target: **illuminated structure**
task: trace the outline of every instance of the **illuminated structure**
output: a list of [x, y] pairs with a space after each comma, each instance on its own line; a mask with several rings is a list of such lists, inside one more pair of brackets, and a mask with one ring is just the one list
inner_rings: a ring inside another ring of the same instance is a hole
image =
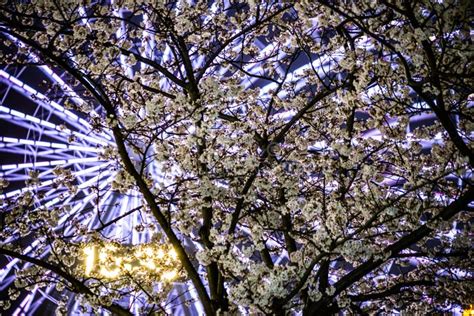
[[[403, 265], [423, 270], [414, 286], [432, 286], [426, 275], [446, 277], [443, 264], [456, 250], [457, 227], [436, 229], [426, 212], [450, 210], [450, 203], [458, 205], [457, 213], [468, 203], [463, 176], [469, 172], [462, 154], [468, 134], [460, 136], [461, 149], [443, 148], [455, 158], [430, 162], [425, 153], [451, 143], [448, 136], [438, 123], [443, 118], [456, 131], [460, 118], [458, 114], [438, 116], [422, 98], [406, 87], [403, 75], [393, 85], [397, 54], [382, 47], [378, 53], [365, 30], [348, 29], [346, 34], [337, 27], [326, 34], [324, 15], [317, 24], [311, 17], [305, 27], [315, 27], [306, 40], [323, 50], [310, 54], [293, 25], [299, 14], [277, 3], [273, 8], [269, 4], [264, 13], [291, 11], [276, 23], [288, 23], [287, 27], [259, 36], [230, 35], [229, 48], [219, 57], [221, 39], [211, 40], [215, 29], [202, 34], [202, 39], [186, 46], [184, 39], [168, 41], [169, 21], [151, 21], [144, 6], [138, 19], [146, 26], [142, 36], [133, 35], [137, 17], [111, 6], [110, 19], [124, 19], [111, 30], [87, 18], [88, 10], [78, 7], [75, 28], [61, 35], [76, 35], [78, 57], [64, 54], [72, 64], [96, 71], [98, 66], [88, 61], [102, 61], [102, 51], [88, 54], [89, 44], [88, 33], [111, 32], [102, 48], [121, 47], [104, 65], [113, 69], [110, 77], [97, 75], [98, 87], [107, 86], [112, 100], [118, 93], [121, 102], [99, 104], [82, 89], [91, 81], [74, 82], [69, 74], [47, 66], [6, 66], [0, 70], [0, 117], [5, 128], [0, 137], [0, 176], [11, 183], [1, 197], [6, 201], [20, 199], [8, 205], [7, 222], [16, 228], [4, 233], [0, 288], [13, 298], [12, 314], [50, 313], [52, 303], [72, 312], [84, 312], [80, 303], [63, 285], [36, 284], [26, 287], [21, 278], [34, 278], [33, 265], [8, 254], [8, 245], [25, 245], [22, 254], [45, 259], [60, 257], [66, 271], [73, 271], [93, 290], [100, 284], [111, 285], [114, 291], [100, 306], [110, 306], [110, 298], [136, 315], [154, 311], [141, 309], [157, 305], [165, 313], [201, 315], [207, 291], [228, 294], [221, 288], [235, 286], [233, 304], [245, 314], [254, 309], [280, 311], [289, 304], [302, 310], [306, 295], [313, 295], [314, 303], [304, 307], [309, 315], [317, 307], [340, 308], [331, 300], [345, 290], [360, 310], [373, 303], [369, 289], [391, 280], [403, 273]], [[175, 202], [173, 192], [162, 194], [169, 203], [163, 231], [149, 208], [159, 194], [144, 195], [126, 178], [140, 166], [141, 192], [162, 188], [178, 169], [180, 163], [191, 172], [179, 176], [195, 186], [185, 188]], [[210, 122], [206, 132], [215, 136], [217, 145], [204, 156], [200, 150], [204, 113], [195, 118], [198, 88], [208, 100]], [[157, 127], [170, 116], [177, 130], [159, 129], [150, 140], [142, 130], [151, 131], [156, 125], [144, 124], [133, 130], [136, 117], [144, 120], [163, 105], [171, 109], [170, 115], [155, 114]], [[409, 248], [427, 236], [452, 244], [453, 253], [431, 254], [429, 245], [420, 253]], [[182, 270], [169, 246], [165, 246], [164, 232], [189, 255], [188, 272], [196, 269], [195, 278], [191, 282]], [[30, 227], [15, 219], [23, 215], [32, 223], [39, 216], [54, 224], [43, 226], [56, 238], [50, 246], [43, 234], [30, 236]], [[21, 49], [23, 44], [10, 31], [16, 27], [2, 20], [0, 32]], [[218, 162], [228, 159], [223, 170], [201, 168], [203, 161], [215, 159], [219, 152]], [[207, 305], [207, 311], [214, 311], [227, 304], [225, 294]], [[209, 14], [223, 10], [224, 21], [239, 10], [219, 8], [216, 1], [209, 10]], [[210, 198], [217, 196], [220, 215], [209, 219]], [[157, 138], [172, 149], [172, 155], [161, 155], [153, 143]], [[144, 294], [147, 290], [166, 291], [164, 300], [155, 302]], [[264, 286], [261, 302], [255, 303], [249, 292]], [[114, 154], [130, 157], [126, 172]], [[364, 272], [365, 286], [358, 287], [357, 264]], [[222, 155], [219, 130], [230, 145]], [[300, 169], [313, 166], [299, 175], [291, 170], [301, 158]], [[147, 96], [138, 102], [129, 95], [138, 90]], [[41, 59], [30, 52], [27, 62], [36, 63]], [[398, 98], [391, 108], [392, 96], [385, 97], [384, 88]], [[340, 47], [332, 47], [331, 40], [340, 35]], [[289, 29], [288, 38], [273, 35], [285, 29]], [[212, 268], [218, 285], [210, 289]], [[322, 213], [328, 199], [332, 201], [330, 212]], [[192, 154], [198, 154], [195, 165], [186, 160]], [[207, 17], [197, 13], [197, 19], [207, 25]], [[283, 227], [276, 227], [274, 219], [282, 217]], [[254, 23], [251, 14], [247, 22], [237, 18], [235, 23]], [[418, 65], [421, 53], [408, 62]], [[403, 18], [386, 25], [399, 27]], [[132, 102], [138, 103], [137, 111], [127, 108]], [[92, 108], [80, 114], [72, 108]], [[454, 168], [446, 172], [438, 161]], [[454, 276], [466, 276], [462, 266]], [[20, 283], [21, 293], [13, 290], [15, 282]], [[227, 98], [221, 87], [236, 95]], [[435, 127], [431, 134], [419, 126]], [[175, 154], [191, 142], [190, 150]], [[191, 80], [194, 75], [202, 81], [200, 86]], [[308, 276], [315, 280], [304, 289]], [[169, 11], [182, 10], [170, 3]], [[132, 285], [145, 291], [128, 291]], [[160, 93], [170, 99], [152, 98]], [[294, 161], [285, 158], [299, 152]], [[109, 7], [95, 6], [99, 13]], [[239, 167], [251, 168], [241, 175]], [[53, 271], [45, 274], [55, 282]], [[53, 248], [65, 251], [58, 257]], [[196, 284], [201, 282], [201, 293], [197, 293]], [[390, 204], [379, 209], [379, 201]], [[254, 127], [263, 124], [265, 133]], [[257, 218], [266, 211], [272, 216]], [[219, 113], [213, 110], [226, 103]], [[397, 289], [403, 294], [406, 283]], [[220, 250], [222, 257], [211, 257]], [[147, 100], [154, 99], [149, 110]], [[281, 196], [272, 196], [280, 188]], [[370, 249], [376, 242], [380, 249]], [[352, 75], [360, 77], [352, 83]], [[215, 176], [212, 183], [207, 174]]]
[[[77, 115], [60, 104], [60, 99], [52, 100], [39, 91], [38, 82], [46, 80], [59, 86], [70, 94], [72, 90], [63, 80], [61, 76], [45, 66], [35, 68], [7, 68], [0, 71], [0, 80], [2, 84], [0, 112], [2, 123], [6, 128], [0, 137], [0, 149], [2, 153], [1, 176], [9, 181], [11, 185], [2, 197], [8, 198], [28, 189], [23, 187], [23, 182], [30, 177], [29, 173], [32, 169], [38, 172], [38, 182], [33, 188], [44, 192], [44, 198], [37, 202], [37, 207], [43, 206], [53, 208], [57, 205], [70, 204], [72, 214], [77, 214], [84, 225], [91, 229], [114, 218], [123, 219], [103, 229], [104, 235], [117, 238], [131, 245], [139, 245], [150, 241], [155, 230], [146, 229], [139, 231], [132, 228], [144, 220], [135, 210], [140, 207], [141, 199], [140, 194], [133, 190], [123, 194], [108, 190], [117, 174], [113, 167], [113, 162], [101, 159], [100, 154], [104, 146], [115, 146], [111, 133], [95, 133], [87, 119]], [[124, 258], [114, 256], [113, 251], [108, 253], [108, 258], [116, 258], [115, 267], [100, 267], [106, 264], [106, 252], [99, 252], [92, 244], [84, 248], [86, 264], [85, 274], [113, 279], [133, 268], [124, 266], [118, 269]], [[57, 302], [57, 293], [53, 286], [43, 290], [35, 286], [27, 296], [22, 296], [13, 315], [19, 315], [23, 312], [45, 311], [41, 306], [48, 309], [45, 300], [53, 303]], [[53, 186], [54, 170], [56, 166], [69, 167], [78, 181], [78, 192], [74, 194]], [[0, 270], [0, 286], [5, 292], [14, 283], [14, 270], [32, 266], [14, 259]], [[171, 302], [178, 296], [183, 301], [194, 301], [192, 289], [186, 289], [187, 285], [178, 279], [175, 291], [170, 293]], [[194, 314], [202, 313], [200, 304], [192, 305], [187, 309], [185, 304], [177, 304], [168, 311], [180, 314], [183, 308]], [[434, 115], [422, 115], [411, 118], [411, 126], [432, 122]], [[176, 270], [169, 270], [161, 278], [171, 282], [176, 278]], [[105, 192], [100, 201], [96, 201], [93, 189]], [[423, 147], [430, 148], [437, 140], [422, 140]], [[95, 207], [104, 210], [102, 218], [91, 212]], [[378, 137], [378, 130], [367, 132], [366, 137]], [[73, 226], [65, 227], [65, 233], [71, 235], [74, 231]], [[71, 299], [70, 311], [77, 309], [77, 302]], [[65, 216], [58, 223], [58, 229], [69, 219]], [[27, 251], [34, 251], [37, 242], [32, 242]], [[138, 311], [139, 305], [132, 305], [132, 310]], [[150, 273], [149, 269], [141, 269], [142, 273]], [[164, 176], [156, 173], [155, 177], [159, 178]], [[386, 182], [395, 181], [387, 177]], [[8, 238], [7, 243], [16, 241]], [[158, 170], [151, 165], [150, 170]], [[98, 187], [93, 187], [93, 183], [98, 183]], [[189, 242], [189, 247], [197, 247]], [[94, 257], [102, 253], [102, 258]], [[284, 256], [276, 261], [285, 260]], [[28, 82], [35, 77], [35, 82]], [[145, 221], [145, 226], [152, 221]], [[303, 72], [304, 66], [298, 70]]]
[[[84, 247], [84, 264], [79, 260], [77, 270], [102, 278], [119, 278], [120, 274], [117, 267], [108, 266], [107, 260], [112, 257], [124, 262], [128, 259], [133, 266], [128, 269], [129, 273], [155, 275], [156, 281], [173, 282], [174, 288], [170, 293], [168, 312], [180, 314], [183, 308], [192, 313], [199, 314], [200, 306], [180, 303], [195, 301], [195, 295], [179, 277], [179, 268], [174, 251], [168, 247], [144, 246], [157, 231], [152, 221], [136, 211], [140, 208], [141, 198], [138, 192], [131, 190], [123, 194], [109, 189], [118, 173], [113, 168], [114, 162], [101, 159], [100, 154], [106, 145], [115, 146], [111, 133], [95, 133], [86, 118], [80, 117], [60, 104], [61, 98], [53, 100], [41, 92], [41, 81], [58, 85], [65, 91], [72, 91], [57, 72], [46, 66], [35, 68], [10, 68], [0, 69], [0, 117], [2, 126], [0, 136], [0, 177], [9, 181], [8, 189], [0, 196], [2, 200], [10, 198], [27, 191], [44, 193], [43, 197], [34, 202], [36, 209], [43, 207], [53, 209], [58, 205], [70, 205], [70, 215], [75, 216], [89, 229], [106, 226], [100, 229], [102, 236], [111, 237], [131, 246], [122, 249], [125, 257], [117, 258], [117, 253], [111, 250], [112, 245], [100, 246], [90, 244]], [[52, 285], [43, 289], [38, 286], [18, 296], [13, 315], [24, 315], [21, 313], [52, 313], [60, 293]], [[0, 266], [0, 290], [7, 295], [9, 288], [14, 287], [15, 271], [33, 266], [13, 258]], [[54, 184], [55, 170], [58, 166], [69, 169], [76, 180], [77, 192], [73, 193]], [[76, 230], [70, 223], [71, 218], [65, 214], [57, 223], [56, 229], [64, 229], [64, 235], [73, 235]], [[78, 302], [71, 296], [66, 307], [70, 311], [78, 310]], [[25, 187], [25, 181], [30, 179], [33, 169], [37, 174], [37, 183]], [[152, 272], [151, 265], [164, 264], [168, 269], [157, 274], [157, 266]], [[24, 254], [32, 253], [39, 243], [33, 240]], [[16, 242], [24, 237], [16, 236], [3, 240], [4, 244]], [[138, 314], [139, 300], [130, 304], [130, 310]], [[147, 229], [139, 230], [133, 229], [141, 224]], [[70, 242], [82, 242], [80, 238], [75, 237]], [[100, 200], [96, 200], [97, 192], [103, 193]], [[152, 256], [146, 254], [150, 251], [154, 251]], [[157, 179], [163, 175], [156, 174]], [[0, 300], [9, 298], [4, 296]]]
[[474, 306], [472, 305], [469, 306], [469, 307], [464, 310], [463, 311], [463, 312], [462, 316], [470, 316], [474, 315], [474, 308], [473, 308]]
[[141, 245], [132, 249], [120, 245], [108, 244], [102, 245], [86, 244], [83, 249], [84, 259], [84, 266], [80, 265], [77, 269], [84, 269], [83, 273], [87, 277], [91, 277], [95, 276], [99, 278], [116, 279], [125, 274], [151, 276], [162, 282], [171, 282], [178, 278], [180, 268], [177, 259], [177, 255], [173, 248], [165, 247], [160, 247], [155, 244]]

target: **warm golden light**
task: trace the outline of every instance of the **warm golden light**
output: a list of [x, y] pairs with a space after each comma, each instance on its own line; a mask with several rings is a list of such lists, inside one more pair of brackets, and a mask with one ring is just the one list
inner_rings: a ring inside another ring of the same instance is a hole
[[104, 244], [87, 244], [83, 247], [84, 261], [84, 276], [111, 279], [115, 279], [129, 275], [134, 276], [146, 276], [152, 278], [156, 278], [157, 281], [170, 282], [179, 278], [179, 263], [177, 253], [171, 246], [165, 245], [148, 244], [129, 247], [117, 244], [108, 243]]
[[95, 258], [95, 247], [93, 246], [88, 246], [84, 247], [83, 251], [86, 258], [85, 263], [85, 274], [86, 276], [90, 276], [94, 266]]
[[162, 275], [162, 279], [169, 281], [171, 281], [177, 278], [178, 274], [179, 273], [175, 270], [171, 270], [171, 271], [164, 272]]
[[469, 308], [463, 311], [463, 312], [462, 316], [473, 316], [474, 314], [474, 305], [469, 305]]
[[175, 260], [177, 259], [177, 254], [175, 250], [173, 249], [172, 248], [169, 252], [170, 257]]
[[164, 253], [163, 249], [158, 249], [156, 255], [157, 258], [160, 259], [164, 258], [165, 256], [165, 251]]
[[100, 270], [100, 275], [101, 275], [106, 278], [117, 278], [120, 274], [121, 272], [119, 268], [114, 269], [110, 270], [105, 267], [101, 267]]

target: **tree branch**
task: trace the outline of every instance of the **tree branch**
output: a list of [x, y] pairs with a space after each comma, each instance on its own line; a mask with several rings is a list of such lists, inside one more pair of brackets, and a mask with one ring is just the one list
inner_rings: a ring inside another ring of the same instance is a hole
[[[317, 314], [321, 308], [331, 305], [332, 299], [334, 297], [377, 268], [387, 260], [381, 259], [373, 259], [373, 258], [359, 266], [347, 274], [333, 285], [336, 289], [334, 294], [330, 296], [325, 296], [317, 302], [312, 302], [306, 309], [305, 314], [310, 315]], [[434, 230], [425, 225], [421, 226], [417, 229], [401, 238], [396, 242], [386, 248], [385, 252], [390, 254], [390, 256], [394, 256], [404, 249], [409, 247], [422, 239]], [[431, 220], [447, 220], [464, 209], [467, 205], [473, 201], [474, 193], [474, 187], [470, 187], [463, 195], [447, 206], [436, 216]]]
[[423, 280], [419, 280], [417, 281], [403, 282], [395, 285], [389, 288], [384, 291], [369, 294], [351, 295], [347, 296], [353, 301], [359, 301], [363, 302], [365, 301], [382, 299], [386, 297], [391, 295], [398, 294], [404, 291], [410, 291], [410, 287], [417, 286], [431, 286], [435, 285], [435, 281]]
[[[61, 277], [71, 284], [76, 293], [78, 293], [92, 296], [96, 296], [89, 288], [80, 281], [73, 276], [63, 270], [57, 266], [50, 263], [46, 261], [38, 259], [9, 250], [0, 247], [0, 254], [12, 257], [27, 262], [31, 263], [38, 266], [46, 269], [52, 272]], [[134, 315], [119, 305], [113, 304], [109, 306], [103, 306], [115, 315], [124, 316]]]

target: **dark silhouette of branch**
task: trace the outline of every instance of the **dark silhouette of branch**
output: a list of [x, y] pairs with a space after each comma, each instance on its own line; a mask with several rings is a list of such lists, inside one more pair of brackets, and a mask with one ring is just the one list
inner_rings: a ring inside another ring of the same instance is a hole
[[[48, 270], [58, 275], [71, 284], [73, 290], [77, 293], [95, 296], [93, 292], [85, 285], [82, 282], [63, 270], [59, 267], [48, 262], [44, 260], [37, 259], [26, 255], [21, 254], [11, 250], [0, 248], [0, 254], [8, 256], [19, 259], [23, 261], [31, 263]], [[107, 309], [114, 314], [119, 316], [123, 316], [132, 315], [131, 313], [119, 305], [113, 303], [111, 306], [102, 306]]]
[[[313, 315], [322, 309], [324, 310], [331, 305], [332, 298], [354, 284], [363, 277], [373, 271], [385, 262], [387, 260], [379, 259], [370, 259], [347, 274], [334, 284], [335, 292], [332, 296], [325, 296], [317, 302], [313, 302], [305, 308], [305, 315]], [[433, 230], [426, 225], [422, 225], [417, 229], [401, 238], [396, 242], [386, 248], [385, 253], [390, 254], [388, 257], [398, 254], [401, 251], [411, 246], [430, 234]], [[473, 201], [474, 193], [474, 187], [470, 187], [457, 199], [446, 207], [434, 218], [431, 220], [447, 220], [463, 210], [464, 210], [467, 205]]]

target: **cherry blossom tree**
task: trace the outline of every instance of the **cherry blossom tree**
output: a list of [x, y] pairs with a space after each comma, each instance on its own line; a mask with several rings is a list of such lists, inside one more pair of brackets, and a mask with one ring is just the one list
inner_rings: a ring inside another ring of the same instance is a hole
[[[179, 0], [105, 1], [2, 1], [0, 7], [0, 32], [3, 87], [2, 119], [15, 123], [27, 121], [36, 128], [27, 142], [2, 130], [2, 148], [13, 146], [27, 157], [47, 157], [22, 164], [1, 164], [1, 285], [8, 295], [2, 303], [5, 310], [17, 313], [26, 310], [40, 293], [50, 293], [58, 314], [68, 314], [74, 305], [81, 313], [98, 312], [117, 314], [276, 314], [330, 315], [339, 313], [366, 314], [397, 311], [430, 313], [452, 310], [472, 302], [472, 238], [469, 234], [473, 196], [473, 94], [472, 5], [467, 1], [385, 1], [183, 1]], [[27, 114], [23, 104], [7, 105], [8, 90], [21, 91], [39, 108], [49, 109], [49, 116]], [[99, 273], [97, 265], [84, 272], [89, 246], [109, 249], [98, 254], [109, 274]], [[19, 82], [17, 74], [23, 69], [32, 76], [41, 71], [50, 78], [35, 85]], [[168, 249], [159, 268], [152, 262], [162, 249]], [[175, 269], [167, 281], [163, 264]], [[52, 159], [59, 152], [70, 158]], [[55, 148], [44, 152], [40, 146]], [[50, 140], [40, 142], [40, 134]]]

